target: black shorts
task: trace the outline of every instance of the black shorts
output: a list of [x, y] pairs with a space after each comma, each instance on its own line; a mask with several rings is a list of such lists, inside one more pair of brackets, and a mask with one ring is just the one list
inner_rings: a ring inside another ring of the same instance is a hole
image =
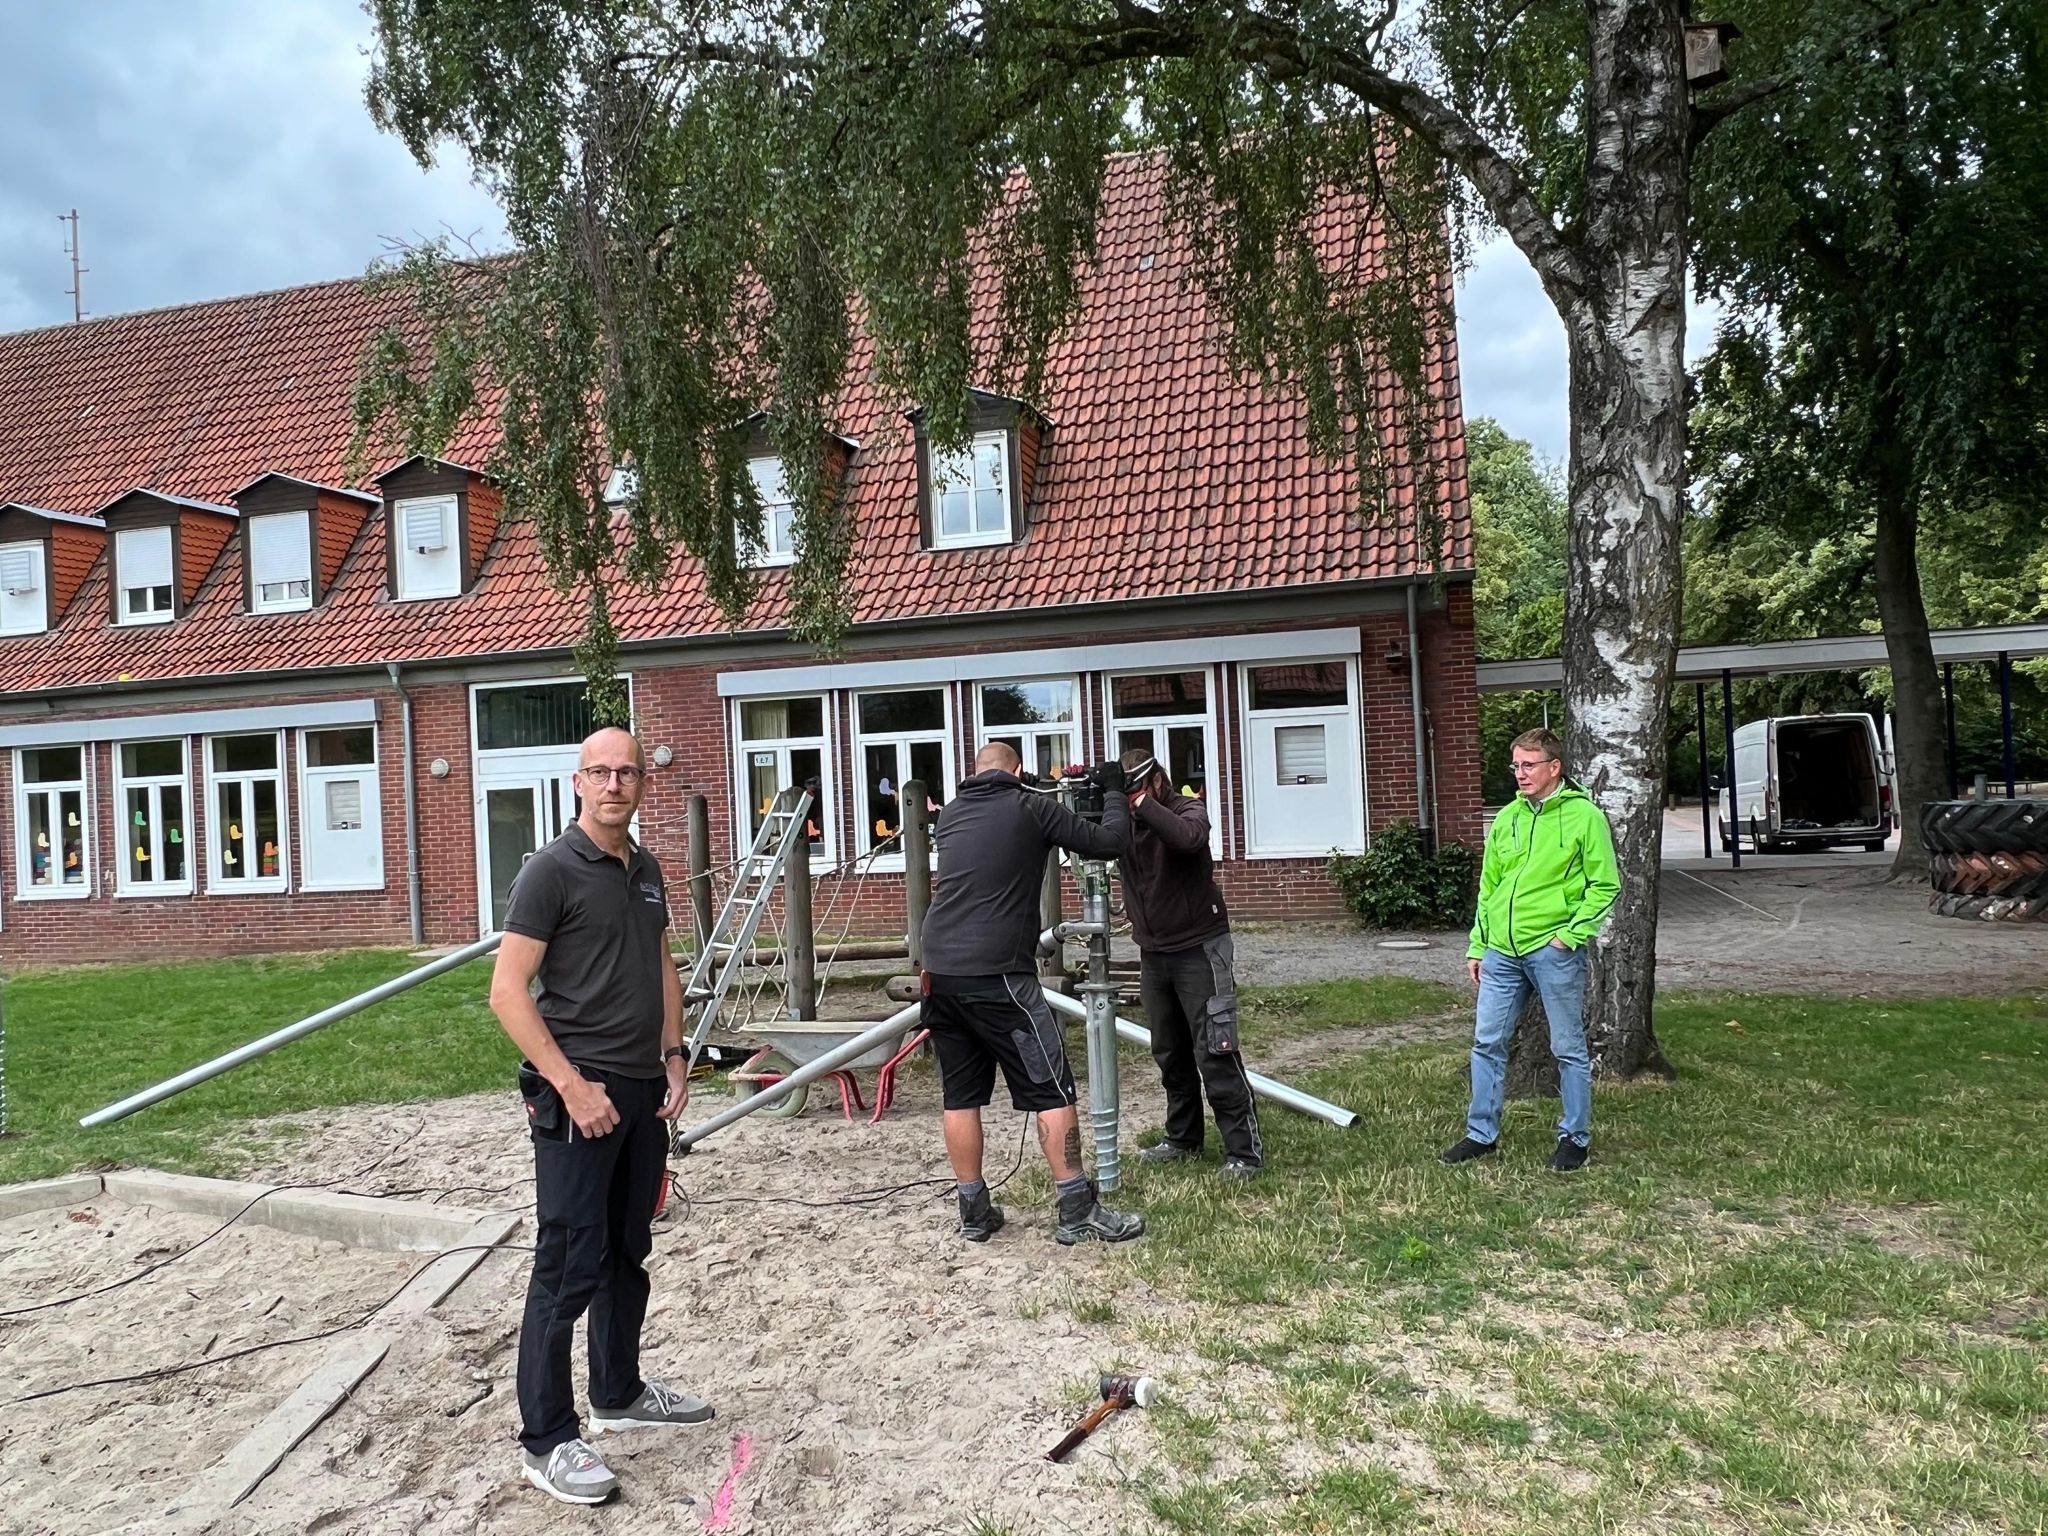
[[1067, 1059], [1062, 1033], [1032, 974], [956, 977], [925, 974], [920, 1021], [931, 1033], [942, 1076], [945, 1109], [977, 1109], [991, 1102], [996, 1067], [1000, 1064], [1014, 1107], [1025, 1112], [1062, 1108], [1076, 1103], [1075, 1080]]

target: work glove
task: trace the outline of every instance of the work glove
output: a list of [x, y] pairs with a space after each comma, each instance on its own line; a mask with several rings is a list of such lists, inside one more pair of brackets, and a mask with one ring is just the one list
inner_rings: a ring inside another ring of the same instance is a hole
[[1125, 771], [1118, 760], [1110, 759], [1097, 765], [1092, 772], [1092, 776], [1097, 786], [1106, 792], [1125, 793], [1127, 784]]

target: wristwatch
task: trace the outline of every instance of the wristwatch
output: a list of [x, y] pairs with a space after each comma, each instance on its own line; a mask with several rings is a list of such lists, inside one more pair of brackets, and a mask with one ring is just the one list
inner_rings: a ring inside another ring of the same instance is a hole
[[661, 1059], [664, 1068], [671, 1057], [682, 1057], [687, 1060], [689, 1054], [688, 1047], [683, 1045], [672, 1045], [662, 1050]]

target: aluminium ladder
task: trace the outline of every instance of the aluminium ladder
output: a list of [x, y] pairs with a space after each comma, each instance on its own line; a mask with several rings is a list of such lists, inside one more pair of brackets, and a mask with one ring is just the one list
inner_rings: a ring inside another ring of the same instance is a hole
[[778, 793], [746, 855], [740, 860], [734, 882], [715, 922], [704, 936], [683, 994], [686, 1019], [694, 1015], [689, 1032], [687, 1067], [693, 1070], [727, 993], [751, 952], [758, 927], [784, 871], [791, 835], [804, 836], [813, 796], [808, 787]]

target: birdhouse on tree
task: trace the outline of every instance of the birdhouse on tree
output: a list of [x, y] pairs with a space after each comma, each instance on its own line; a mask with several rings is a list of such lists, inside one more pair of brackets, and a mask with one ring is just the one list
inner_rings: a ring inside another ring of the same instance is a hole
[[1697, 22], [1685, 26], [1686, 77], [1690, 89], [1701, 90], [1723, 82], [1729, 78], [1726, 62], [1726, 45], [1743, 34], [1734, 22]]

